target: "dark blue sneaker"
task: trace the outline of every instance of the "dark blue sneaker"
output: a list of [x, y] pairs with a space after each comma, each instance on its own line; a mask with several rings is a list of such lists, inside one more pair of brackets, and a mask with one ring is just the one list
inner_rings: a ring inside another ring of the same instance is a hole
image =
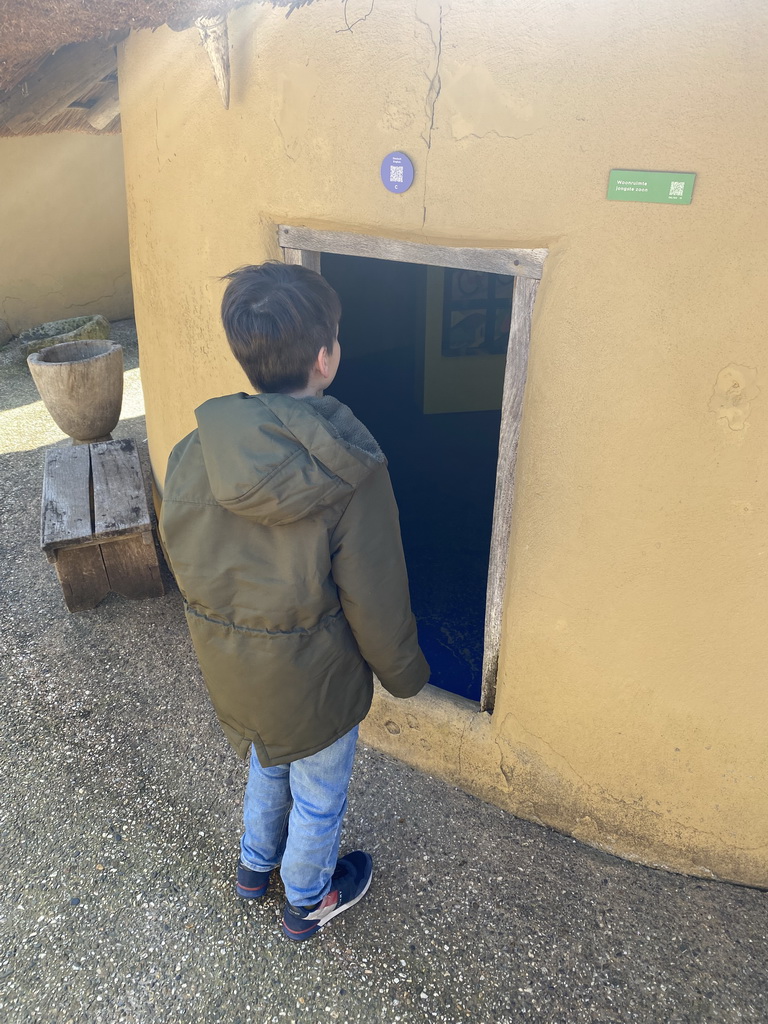
[[237, 870], [236, 893], [240, 898], [252, 900], [261, 898], [267, 892], [271, 872], [259, 872], [251, 870], [239, 863]]
[[369, 889], [372, 877], [372, 859], [369, 854], [361, 851], [355, 851], [338, 860], [337, 865], [332, 877], [330, 892], [314, 907], [297, 908], [287, 903], [284, 909], [282, 925], [283, 931], [290, 939], [299, 941], [308, 939], [329, 921], [359, 902]]

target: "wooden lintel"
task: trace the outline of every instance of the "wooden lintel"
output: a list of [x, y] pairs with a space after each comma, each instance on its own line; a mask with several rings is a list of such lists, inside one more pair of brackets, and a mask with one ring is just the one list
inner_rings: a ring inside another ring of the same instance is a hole
[[279, 244], [284, 249], [288, 249], [366, 257], [428, 265], [442, 266], [540, 279], [548, 249], [467, 248], [416, 242], [359, 234], [328, 231], [282, 225], [278, 229]]

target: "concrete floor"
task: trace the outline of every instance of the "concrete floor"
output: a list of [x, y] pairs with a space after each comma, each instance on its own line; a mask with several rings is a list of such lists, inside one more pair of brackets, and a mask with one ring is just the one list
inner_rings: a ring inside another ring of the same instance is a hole
[[[255, 906], [236, 900], [232, 888], [245, 771], [218, 731], [187, 637], [179, 595], [168, 576], [166, 597], [141, 603], [110, 596], [94, 611], [71, 615], [65, 609], [53, 571], [38, 549], [39, 503], [45, 447], [64, 441], [40, 404], [18, 351], [0, 350], [0, 472], [2, 476], [2, 700], [0, 719], [2, 909], [0, 923], [0, 1020], [5, 1024], [174, 1024], [181, 1021], [268, 1024], [320, 1021], [587, 1024], [762, 1024], [768, 1017], [768, 895], [759, 891], [654, 871], [601, 854], [549, 830], [524, 822], [366, 747], [359, 750], [342, 848], [368, 848], [375, 860], [374, 884], [366, 900], [305, 944], [292, 944], [279, 933], [280, 884]], [[133, 325], [123, 322], [113, 332], [126, 346], [126, 404], [116, 436], [131, 436], [146, 450]]]

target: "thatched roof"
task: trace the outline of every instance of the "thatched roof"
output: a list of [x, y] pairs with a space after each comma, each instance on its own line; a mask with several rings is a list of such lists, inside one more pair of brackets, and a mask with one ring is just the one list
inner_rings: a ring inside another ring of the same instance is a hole
[[[224, 12], [249, 0], [5, 0], [0, 6], [0, 92], [12, 88], [39, 66], [43, 59], [65, 45], [100, 38], [134, 29], [155, 28], [166, 23], [177, 29], [186, 28], [199, 16]], [[288, 13], [312, 0], [250, 0], [288, 9]]]
[[[287, 14], [313, 0], [1, 0], [0, 5], [0, 136], [66, 130], [97, 132], [119, 132], [119, 114], [106, 123], [116, 78], [115, 45], [133, 29], [153, 29], [165, 24], [176, 30], [189, 28], [198, 17], [221, 14], [251, 1], [288, 9]], [[64, 83], [60, 95], [68, 102], [57, 105], [57, 115], [51, 119], [49, 107], [44, 121], [35, 121], [35, 109], [25, 102], [30, 92], [60, 78]], [[89, 81], [83, 75], [80, 92], [69, 68], [75, 63], [81, 65], [90, 60], [93, 64], [93, 73]], [[88, 117], [97, 106], [101, 116]]]

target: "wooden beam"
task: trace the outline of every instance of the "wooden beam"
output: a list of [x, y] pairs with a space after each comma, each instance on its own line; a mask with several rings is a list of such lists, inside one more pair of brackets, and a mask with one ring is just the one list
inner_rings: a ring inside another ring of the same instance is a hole
[[15, 87], [7, 97], [0, 101], [0, 123], [5, 123], [13, 132], [21, 132], [35, 123], [44, 125], [63, 112], [86, 91], [103, 78], [117, 69], [115, 43], [98, 40], [64, 47], [44, 62], [35, 73]]
[[359, 234], [326, 231], [281, 225], [278, 231], [279, 244], [284, 248], [319, 253], [323, 252], [427, 265], [448, 267], [540, 279], [544, 262], [548, 254], [548, 249], [500, 249], [466, 248], [419, 243]]
[[494, 706], [502, 625], [502, 616], [506, 582], [514, 497], [517, 452], [527, 371], [533, 309], [540, 281], [521, 278], [515, 280], [509, 341], [505, 370], [494, 508], [487, 592], [484, 652], [482, 675], [481, 710], [492, 710]]
[[141, 534], [125, 537], [119, 542], [102, 543], [100, 550], [110, 589], [116, 593], [128, 598], [135, 599], [163, 596], [164, 591], [151, 529]]
[[86, 118], [93, 128], [104, 130], [120, 112], [120, 107], [117, 82], [106, 82], [104, 92], [95, 104], [85, 114]]
[[230, 66], [228, 33], [226, 12], [213, 15], [198, 17], [195, 21], [204, 47], [210, 59], [214, 75], [225, 109], [229, 109], [230, 97]]
[[313, 251], [289, 248], [283, 248], [284, 262], [290, 265], [298, 265], [305, 266], [314, 271], [320, 274], [321, 258], [321, 253]]
[[95, 607], [106, 597], [110, 590], [110, 584], [104, 564], [100, 547], [96, 545], [62, 549], [55, 552], [55, 567], [67, 608], [71, 612], [87, 610]]

